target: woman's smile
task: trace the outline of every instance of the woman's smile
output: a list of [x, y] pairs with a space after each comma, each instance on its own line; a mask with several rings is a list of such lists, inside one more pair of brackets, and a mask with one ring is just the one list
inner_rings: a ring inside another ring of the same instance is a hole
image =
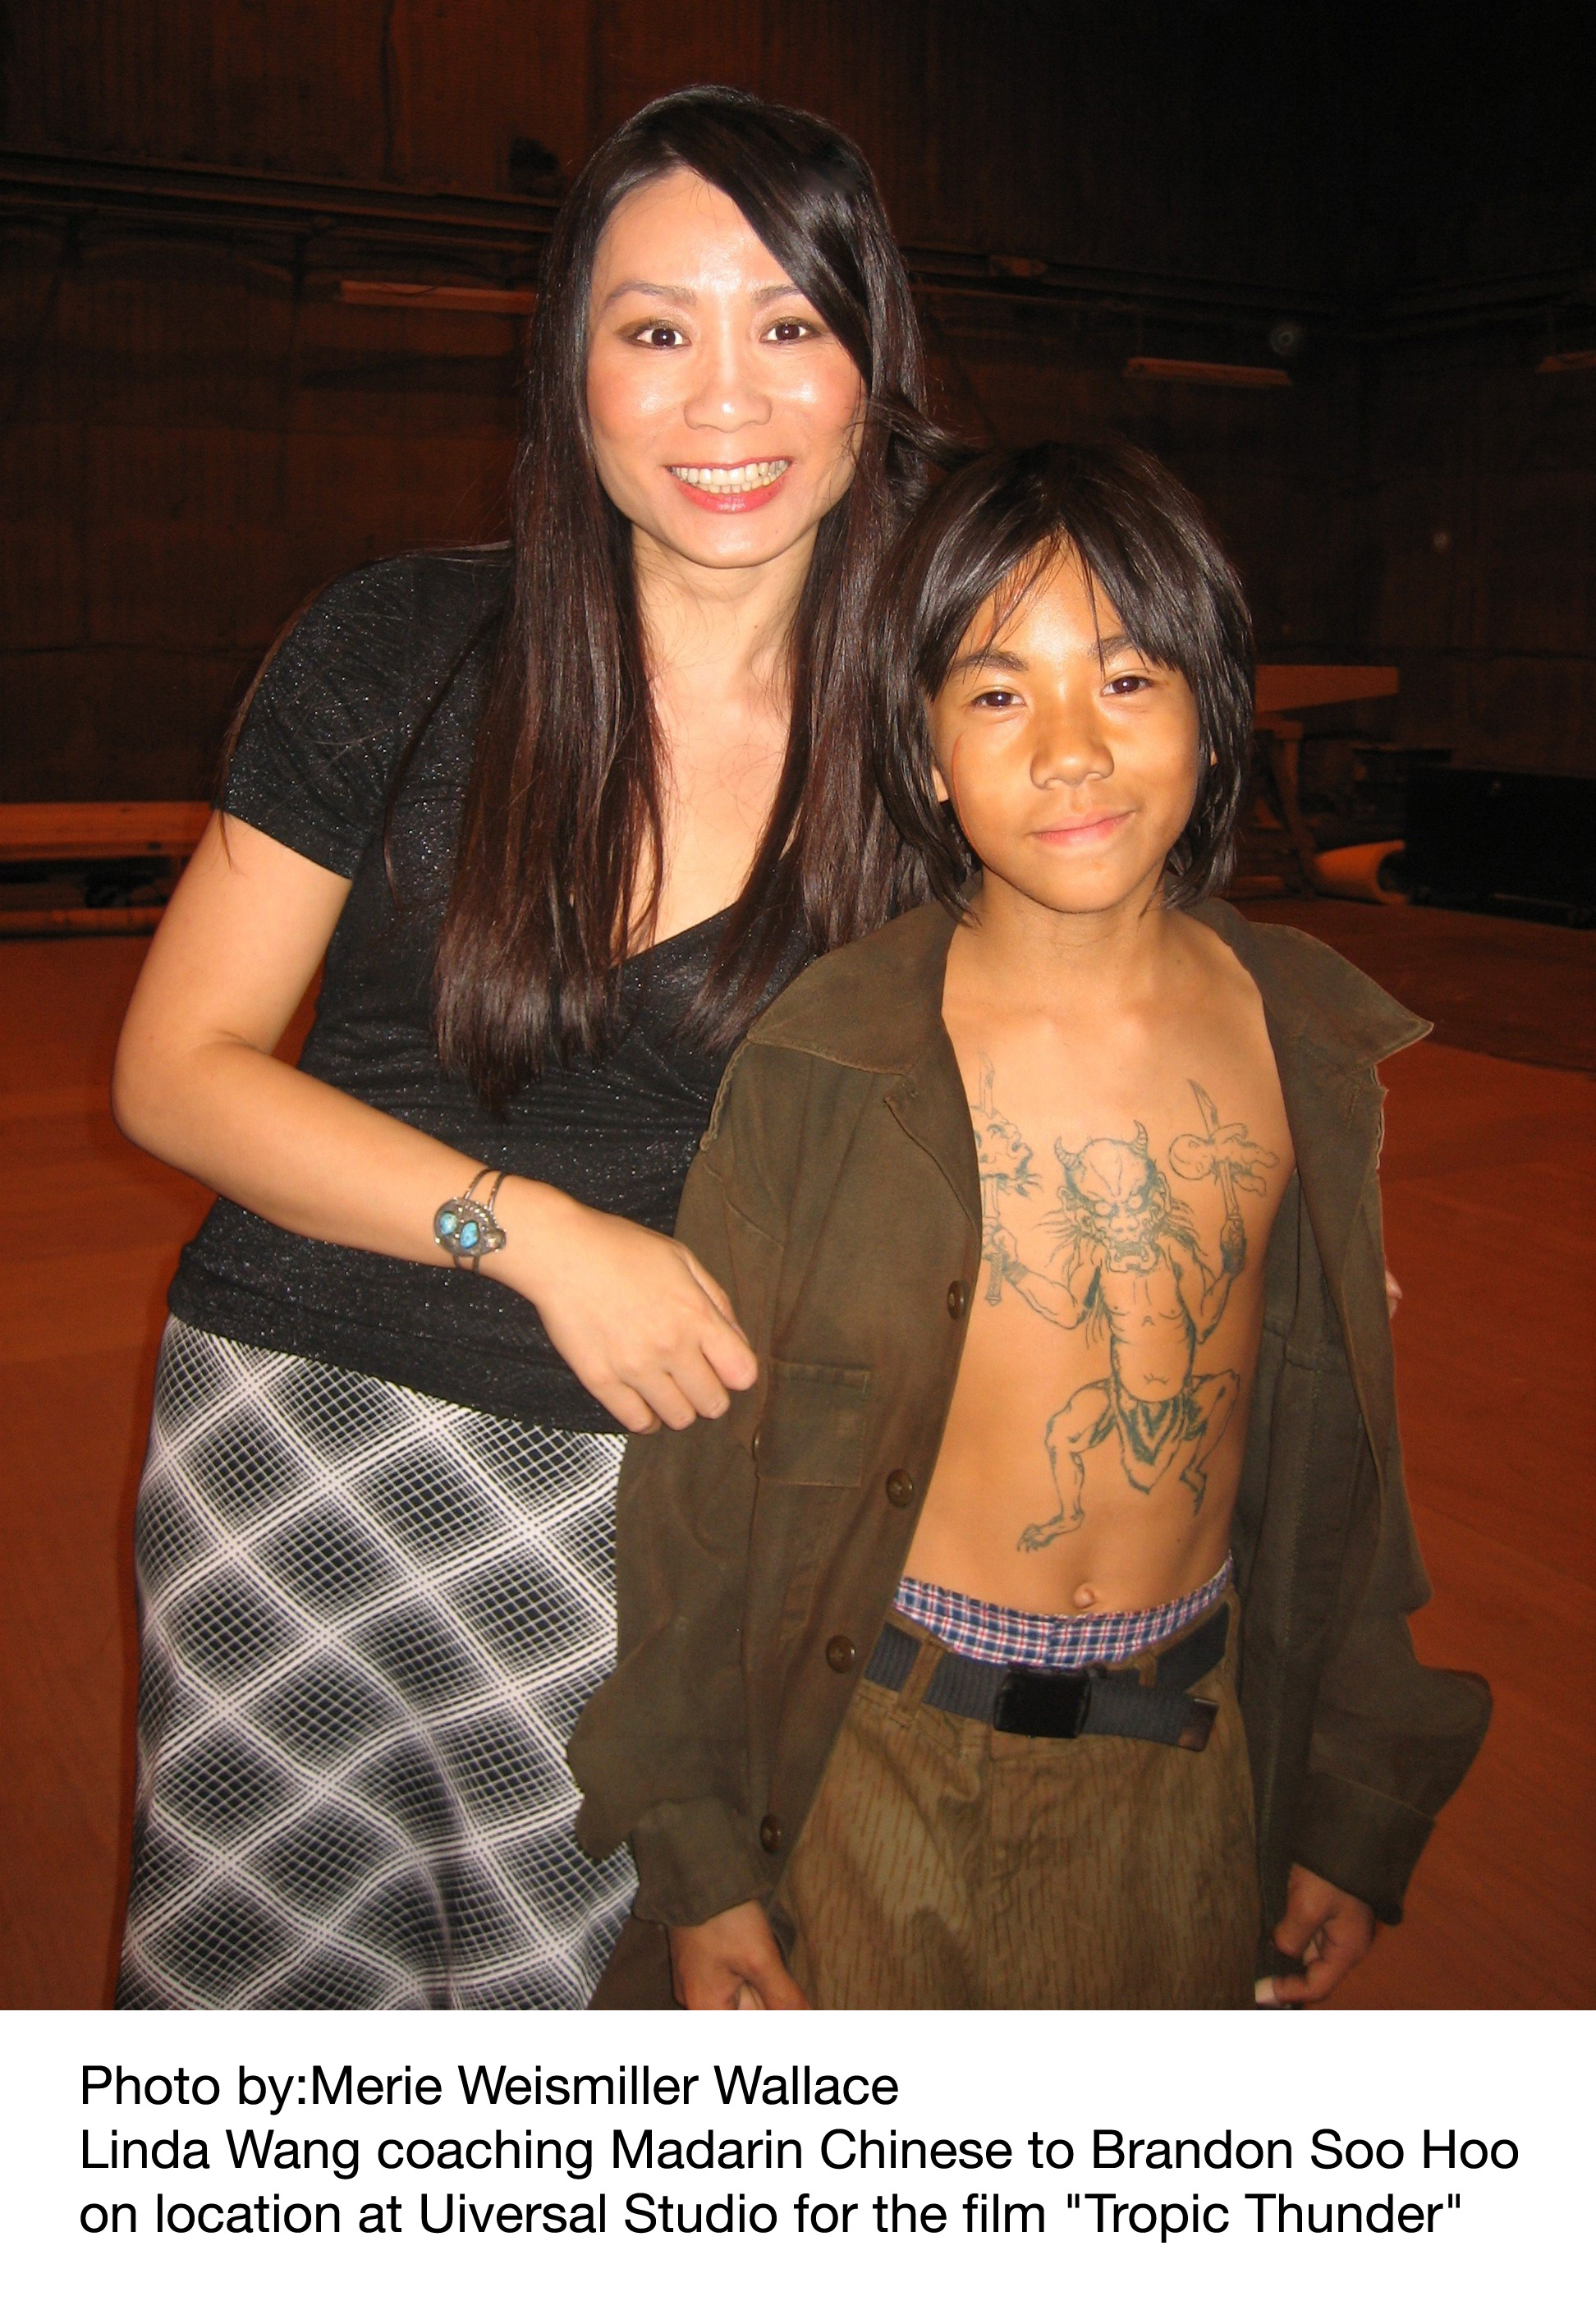
[[670, 464], [665, 466], [687, 498], [701, 508], [716, 513], [747, 513], [762, 507], [775, 498], [793, 459], [778, 457], [734, 464]]

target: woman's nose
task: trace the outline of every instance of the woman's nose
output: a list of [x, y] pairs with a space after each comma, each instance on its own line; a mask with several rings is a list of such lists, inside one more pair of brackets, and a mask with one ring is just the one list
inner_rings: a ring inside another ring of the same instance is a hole
[[706, 331], [691, 380], [689, 397], [682, 409], [685, 422], [695, 428], [731, 431], [769, 421], [773, 410], [770, 396], [759, 374], [756, 350], [736, 329], [711, 329]]

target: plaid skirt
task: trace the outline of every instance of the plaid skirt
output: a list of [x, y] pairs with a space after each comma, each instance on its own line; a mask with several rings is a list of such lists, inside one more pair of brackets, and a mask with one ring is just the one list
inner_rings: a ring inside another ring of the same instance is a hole
[[614, 1497], [623, 1442], [618, 1436], [528, 1427], [343, 1369], [233, 1343], [171, 1320], [163, 1347], [136, 1534], [142, 1628], [138, 1770], [131, 1889], [118, 2001], [124, 2007], [571, 2008], [585, 2005], [623, 1921], [636, 1883], [626, 1854], [590, 1864], [571, 1835], [577, 1798], [563, 1754], [579, 1710], [614, 1662]]

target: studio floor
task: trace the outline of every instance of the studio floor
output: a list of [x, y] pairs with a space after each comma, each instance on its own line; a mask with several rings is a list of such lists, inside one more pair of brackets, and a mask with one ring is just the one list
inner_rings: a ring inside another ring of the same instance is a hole
[[[1512, 922], [1304, 903], [1258, 908], [1333, 941], [1441, 1027], [1391, 1063], [1384, 1174], [1389, 1257], [1407, 1294], [1395, 1340], [1411, 1487], [1435, 1595], [1415, 1626], [1426, 1661], [1484, 1671], [1496, 1689], [1496, 1719], [1480, 1761], [1437, 1828], [1400, 1928], [1388, 1931], [1338, 2001], [1344, 2007], [1571, 2007], [1596, 2004], [1596, 1547], [1592, 1532], [1596, 1334], [1596, 1055], [1592, 1043], [1596, 937]], [[0, 2005], [63, 2008], [103, 2004], [109, 1987], [130, 1795], [134, 1642], [130, 1533], [164, 1286], [206, 1198], [121, 1142], [106, 1112], [106, 1080], [119, 1018], [146, 946], [133, 939], [0, 943], [0, 1177], [13, 1226], [0, 1276], [0, 1443], [5, 1466], [0, 1598]]]

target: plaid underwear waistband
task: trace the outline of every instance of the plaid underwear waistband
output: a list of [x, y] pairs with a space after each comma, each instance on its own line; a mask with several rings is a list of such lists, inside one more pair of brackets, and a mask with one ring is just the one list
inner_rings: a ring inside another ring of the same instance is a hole
[[953, 1652], [976, 1661], [1009, 1667], [1063, 1670], [1128, 1660], [1147, 1647], [1181, 1631], [1209, 1610], [1224, 1595], [1232, 1578], [1232, 1561], [1228, 1556], [1216, 1574], [1198, 1590], [1154, 1608], [1110, 1613], [1063, 1616], [1032, 1613], [991, 1602], [907, 1577], [900, 1580], [894, 1602], [895, 1611], [933, 1636]]

